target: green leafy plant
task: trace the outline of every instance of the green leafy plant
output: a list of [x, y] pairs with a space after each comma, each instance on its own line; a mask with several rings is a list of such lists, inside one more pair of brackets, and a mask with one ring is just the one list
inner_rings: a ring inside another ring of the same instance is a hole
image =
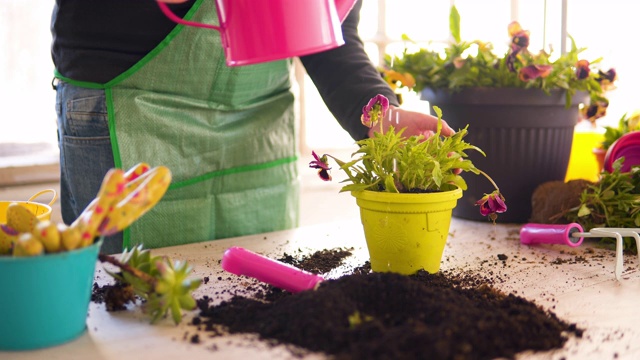
[[317, 169], [321, 178], [326, 181], [331, 180], [328, 161], [330, 157], [348, 177], [342, 181], [348, 183], [341, 188], [341, 192], [367, 190], [400, 193], [412, 193], [446, 191], [458, 188], [466, 190], [468, 185], [459, 173], [468, 172], [485, 176], [494, 187], [494, 191], [478, 201], [481, 213], [495, 221], [496, 214], [506, 211], [505, 199], [500, 193], [498, 187], [488, 175], [474, 166], [466, 153], [469, 149], [484, 154], [483, 150], [462, 140], [468, 133], [467, 127], [448, 137], [442, 136], [442, 111], [437, 107], [433, 107], [439, 119], [436, 133], [427, 139], [423, 135], [407, 137], [403, 136], [404, 128], [398, 131], [392, 126], [384, 133], [382, 123], [388, 108], [388, 99], [381, 95], [376, 95], [363, 110], [362, 123], [370, 127], [380, 124], [380, 131], [374, 132], [374, 136], [357, 142], [358, 150], [352, 154], [352, 160], [346, 162], [328, 154], [320, 156], [313, 152], [315, 160], [310, 163], [310, 167]]
[[185, 261], [173, 261], [169, 258], [151, 255], [150, 251], [139, 245], [131, 250], [122, 253], [120, 259], [108, 255], [100, 254], [99, 258], [102, 262], [106, 262], [118, 267], [120, 272], [107, 271], [108, 274], [121, 283], [130, 285], [136, 295], [143, 299], [143, 312], [150, 315], [153, 324], [170, 312], [174, 323], [178, 324], [182, 318], [182, 310], [193, 310], [197, 305], [191, 293], [201, 285], [201, 279], [188, 279], [193, 268]]
[[[385, 55], [385, 67], [403, 74], [410, 74], [415, 82], [414, 91], [419, 92], [425, 88], [446, 89], [452, 92], [457, 92], [467, 88], [479, 87], [536, 88], [548, 94], [553, 90], [565, 90], [567, 107], [571, 102], [572, 97], [578, 92], [587, 92], [590, 97], [590, 105], [583, 108], [582, 113], [585, 118], [593, 122], [604, 115], [609, 102], [605, 95], [606, 91], [610, 90], [617, 75], [614, 68], [604, 72], [595, 67], [601, 62], [601, 58], [590, 61], [578, 57], [586, 48], [579, 48], [571, 37], [571, 49], [567, 52], [555, 57], [552, 51], [547, 52], [543, 50], [535, 53], [529, 51], [529, 31], [522, 29], [519, 23], [513, 21], [508, 27], [511, 43], [505, 54], [496, 54], [491, 43], [478, 40], [472, 41], [462, 41], [460, 35], [460, 16], [454, 5], [451, 9], [449, 22], [452, 41], [442, 51], [421, 47], [418, 51], [412, 52], [407, 47], [401, 56]], [[407, 36], [402, 36], [405, 41], [412, 42]]]
[[617, 127], [607, 126], [604, 127], [605, 131], [604, 135], [604, 139], [601, 145], [602, 149], [606, 150], [617, 140], [624, 135], [630, 132], [640, 130], [640, 111], [636, 111], [630, 115], [624, 114], [620, 119]]
[[[598, 227], [621, 228], [635, 228], [640, 227], [640, 167], [632, 167], [630, 172], [620, 172], [624, 158], [619, 158], [613, 164], [613, 173], [603, 172], [598, 182], [585, 189], [581, 195], [580, 205], [569, 210], [565, 216], [567, 220], [579, 223], [587, 230]], [[637, 253], [635, 239], [624, 237], [624, 249]], [[603, 238], [603, 242], [616, 241], [609, 238]]]

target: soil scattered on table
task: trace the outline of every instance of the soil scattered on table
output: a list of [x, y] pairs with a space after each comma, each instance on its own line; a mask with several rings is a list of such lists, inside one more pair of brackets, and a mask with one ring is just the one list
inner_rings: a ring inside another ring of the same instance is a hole
[[[321, 283], [318, 289], [292, 294], [273, 288], [259, 296], [236, 296], [217, 305], [211, 305], [211, 298], [205, 297], [197, 300], [200, 314], [193, 319], [193, 325], [213, 336], [229, 333], [252, 333], [272, 344], [295, 345], [308, 351], [324, 353], [336, 359], [479, 359], [514, 358], [517, 353], [527, 350], [541, 351], [561, 348], [570, 336], [582, 336], [582, 330], [521, 297], [502, 293], [491, 287], [491, 279], [466, 273], [458, 274], [451, 271], [432, 274], [422, 271], [409, 277], [391, 273], [372, 273], [367, 263], [350, 274]], [[288, 259], [303, 270], [312, 263], [324, 273], [339, 265], [335, 260], [344, 255], [344, 249], [320, 251], [303, 260]], [[331, 265], [324, 267], [319, 266], [323, 259], [332, 259]]]
[[135, 302], [138, 298], [135, 294], [131, 285], [123, 284], [119, 282], [115, 282], [114, 284], [100, 286], [96, 283], [93, 284], [91, 299], [92, 302], [97, 303], [105, 303], [106, 311], [117, 311], [126, 310], [126, 304]]

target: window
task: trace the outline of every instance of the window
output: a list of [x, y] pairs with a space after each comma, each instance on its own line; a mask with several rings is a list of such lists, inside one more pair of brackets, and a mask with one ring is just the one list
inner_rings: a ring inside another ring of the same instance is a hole
[[[18, 181], [29, 182], [57, 178], [57, 165], [58, 159], [55, 106], [55, 94], [51, 86], [53, 67], [50, 52], [51, 35], [49, 29], [52, 6], [52, 2], [37, 3], [33, 0], [0, 0], [0, 55], [0, 78], [2, 82], [0, 89], [0, 103], [2, 111], [0, 138], [0, 185], [6, 185]], [[16, 171], [13, 166], [40, 165], [39, 175], [30, 170]]]

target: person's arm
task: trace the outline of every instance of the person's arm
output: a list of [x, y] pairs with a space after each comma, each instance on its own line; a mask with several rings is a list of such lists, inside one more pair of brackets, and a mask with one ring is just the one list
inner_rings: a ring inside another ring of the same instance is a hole
[[[367, 104], [369, 100], [379, 94], [387, 97], [393, 110], [399, 112], [399, 128], [407, 127], [404, 134], [408, 136], [423, 134], [427, 136], [436, 129], [437, 119], [427, 114], [409, 111], [395, 107], [399, 106], [396, 95], [382, 77], [370, 60], [364, 49], [363, 43], [359, 36], [357, 28], [359, 22], [362, 0], [358, 0], [342, 25], [343, 36], [345, 41], [344, 45], [335, 49], [311, 55], [300, 57], [302, 62], [328, 108], [344, 129], [356, 140], [360, 140], [372, 135], [373, 130], [366, 127], [360, 121], [363, 106]], [[444, 121], [442, 134], [446, 136], [453, 134], [453, 130]]]
[[360, 0], [354, 6], [342, 25], [343, 36], [345, 41], [344, 45], [334, 49], [319, 53], [300, 57], [307, 72], [317, 88], [326, 105], [341, 125], [356, 141], [367, 137], [368, 128], [361, 124], [359, 119], [364, 105], [377, 94], [385, 95], [393, 105], [399, 105], [395, 94], [382, 78], [380, 74], [371, 62], [365, 51], [357, 30], [361, 5]]

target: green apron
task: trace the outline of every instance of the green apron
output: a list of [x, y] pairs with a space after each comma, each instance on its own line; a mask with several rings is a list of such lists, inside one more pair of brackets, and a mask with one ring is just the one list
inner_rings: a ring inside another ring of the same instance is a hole
[[[226, 66], [219, 33], [213, 30], [178, 25], [158, 46], [137, 64], [105, 85], [110, 131], [116, 168], [127, 169], [143, 161], [153, 166], [164, 165], [172, 171], [173, 179], [168, 191], [155, 207], [125, 230], [123, 244], [126, 249], [141, 243], [148, 249], [292, 228], [298, 225], [299, 185], [297, 170], [297, 135], [293, 107], [293, 95], [290, 90], [290, 60], [232, 68]], [[205, 23], [218, 23], [214, 1], [199, 0], [184, 18]]]

